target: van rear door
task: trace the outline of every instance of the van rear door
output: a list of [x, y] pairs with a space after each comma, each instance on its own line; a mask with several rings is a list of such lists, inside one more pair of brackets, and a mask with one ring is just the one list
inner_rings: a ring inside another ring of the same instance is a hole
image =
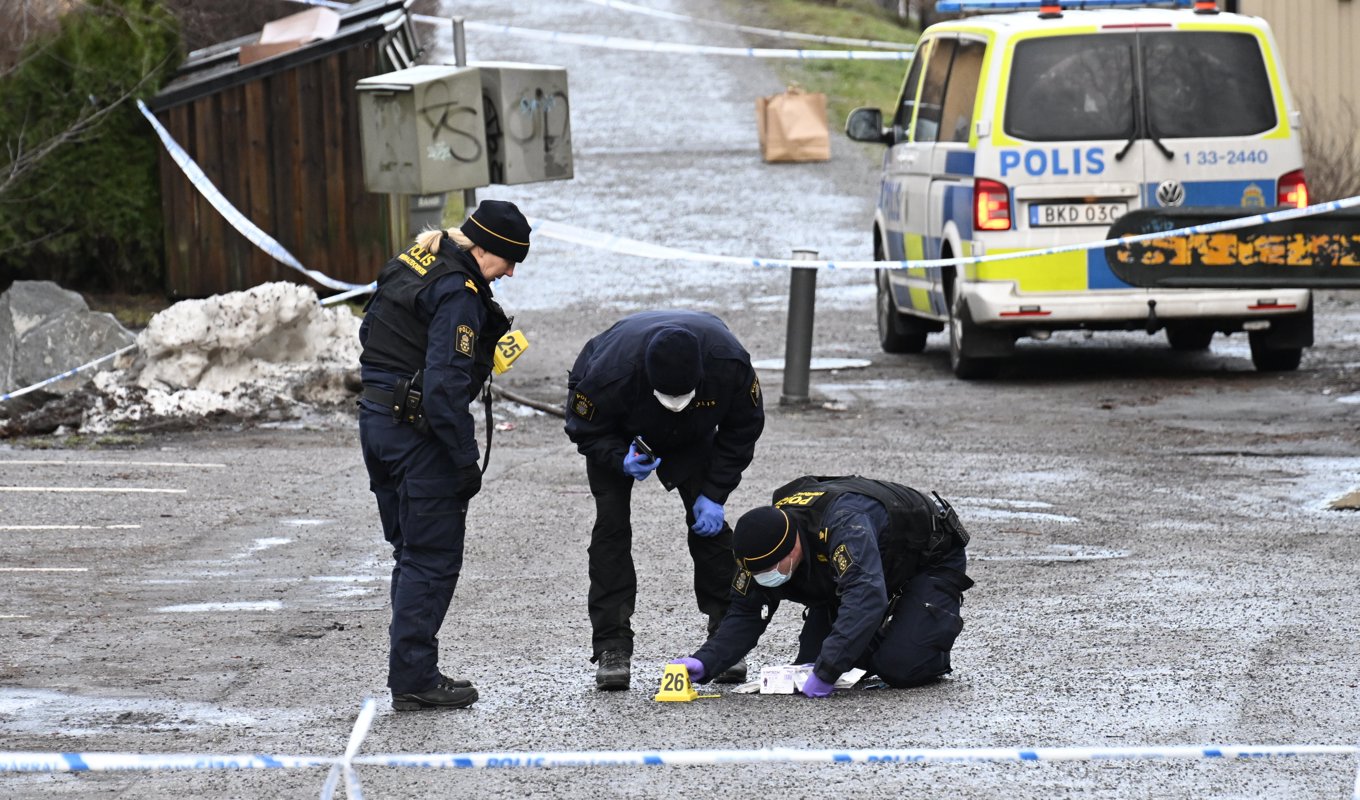
[[[1014, 46], [1001, 135], [997, 139], [996, 161], [987, 165], [987, 171], [1012, 190], [1015, 233], [988, 248], [1027, 249], [1102, 239], [1111, 222], [1139, 206], [1147, 153], [1139, 138], [1138, 37], [1128, 30], [1031, 37], [1019, 40]], [[978, 271], [981, 279], [1014, 278], [1020, 293], [1130, 288], [1111, 274], [1099, 250], [1090, 255], [1080, 252], [1006, 263]]]
[[1144, 207], [1233, 206], [1253, 209], [1276, 205], [1276, 181], [1281, 175], [1302, 168], [1299, 147], [1290, 134], [1283, 91], [1270, 80], [1267, 64], [1268, 43], [1260, 32], [1169, 29], [1147, 29], [1138, 32], [1146, 122]]

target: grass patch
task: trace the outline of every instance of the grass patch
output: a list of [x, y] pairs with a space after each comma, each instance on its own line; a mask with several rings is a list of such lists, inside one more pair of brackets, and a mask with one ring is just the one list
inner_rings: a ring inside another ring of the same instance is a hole
[[[725, 4], [730, 18], [741, 24], [795, 32], [909, 43], [915, 43], [920, 33], [904, 24], [870, 0], [771, 0], [759, 3], [741, 3], [730, 0]], [[850, 110], [861, 105], [887, 110], [894, 107], [909, 61], [862, 61], [842, 60], [802, 61], [776, 60], [775, 69], [786, 82], [799, 84], [809, 91], [826, 93], [831, 126], [841, 128]], [[752, 36], [748, 36], [752, 45], [758, 47], [842, 50], [864, 48]]]
[[91, 311], [111, 313], [119, 323], [130, 330], [139, 330], [145, 328], [151, 317], [173, 304], [173, 301], [160, 294], [128, 294], [120, 293], [94, 294], [86, 293], [84, 297]]

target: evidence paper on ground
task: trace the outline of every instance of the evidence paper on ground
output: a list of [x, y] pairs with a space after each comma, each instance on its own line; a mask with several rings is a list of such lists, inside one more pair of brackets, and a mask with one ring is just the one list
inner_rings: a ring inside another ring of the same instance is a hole
[[[796, 665], [766, 666], [761, 668], [761, 678], [757, 688], [760, 694], [792, 694], [801, 689], [814, 668], [812, 664]], [[864, 669], [853, 669], [841, 675], [834, 683], [835, 688], [846, 689], [853, 687], [865, 674]], [[754, 689], [746, 691], [754, 692]]]

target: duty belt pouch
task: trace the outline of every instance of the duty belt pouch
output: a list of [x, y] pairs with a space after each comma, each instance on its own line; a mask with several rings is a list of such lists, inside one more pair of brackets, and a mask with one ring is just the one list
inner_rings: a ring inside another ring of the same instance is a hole
[[954, 535], [965, 548], [969, 544], [970, 536], [966, 529], [962, 524], [957, 514], [950, 504], [936, 493], [931, 492], [939, 507], [935, 520], [937, 527], [946, 533]]
[[400, 423], [410, 424], [421, 434], [428, 433], [429, 426], [423, 413], [422, 402], [422, 371], [417, 371], [412, 378], [402, 378], [397, 380], [394, 388], [392, 409], [394, 418]]

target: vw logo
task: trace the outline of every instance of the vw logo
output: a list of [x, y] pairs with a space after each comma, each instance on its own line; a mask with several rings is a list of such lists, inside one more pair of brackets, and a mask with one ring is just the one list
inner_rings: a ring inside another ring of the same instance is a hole
[[1179, 207], [1185, 202], [1185, 193], [1183, 185], [1179, 181], [1168, 180], [1161, 183], [1156, 190], [1156, 197], [1161, 206], [1168, 207]]

